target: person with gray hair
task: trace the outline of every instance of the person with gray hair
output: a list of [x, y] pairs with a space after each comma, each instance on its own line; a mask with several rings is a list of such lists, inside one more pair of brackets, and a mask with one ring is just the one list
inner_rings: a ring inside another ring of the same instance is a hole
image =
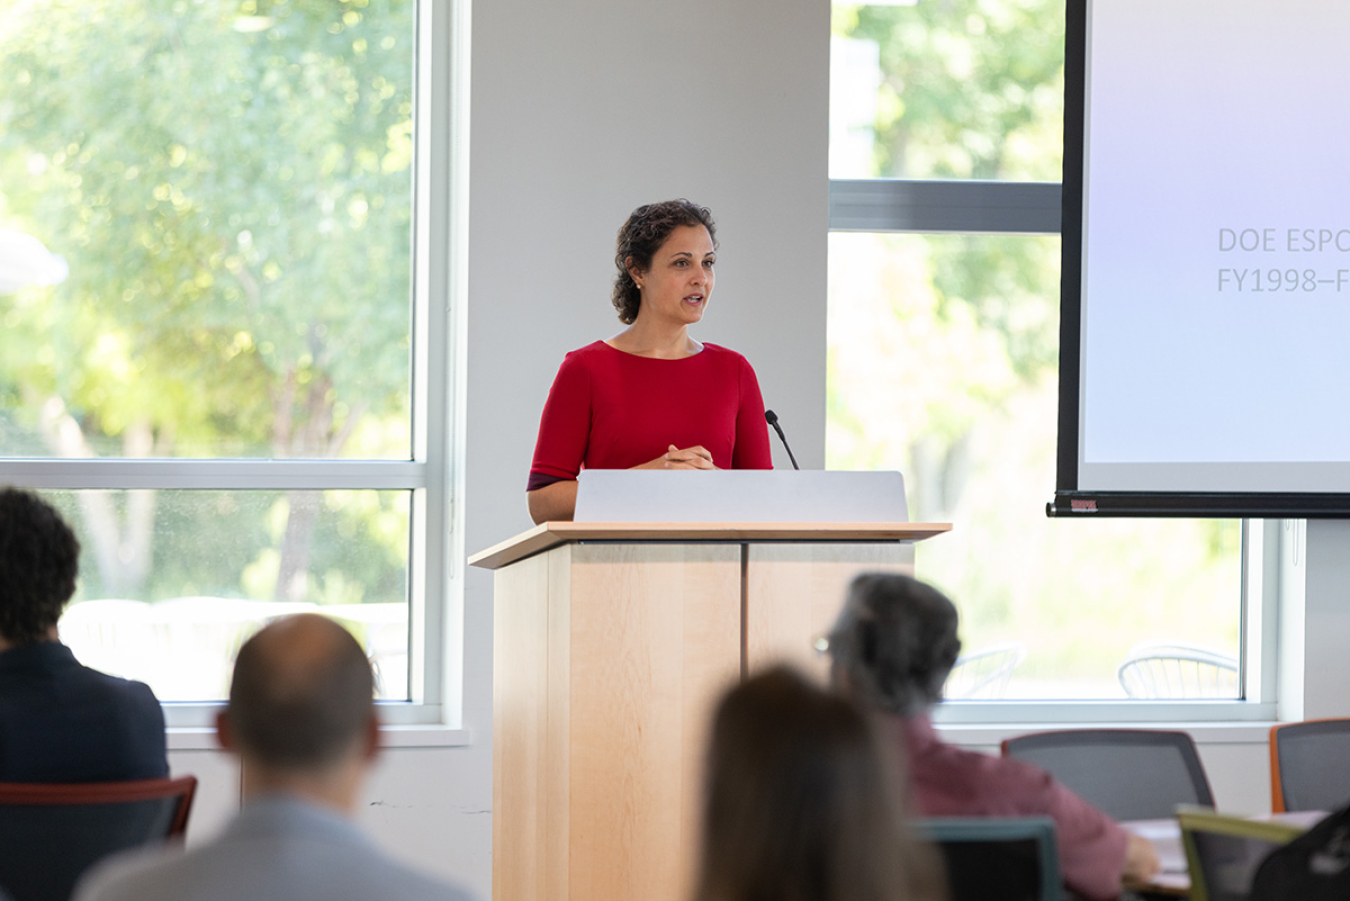
[[294, 901], [335, 901], [376, 898], [392, 901], [469, 901], [466, 893], [417, 873], [383, 855], [350, 821], [357, 810], [364, 778], [379, 749], [372, 669], [360, 645], [346, 629], [323, 616], [305, 614], [278, 619], [251, 637], [238, 652], [227, 707], [217, 717], [220, 744], [240, 758], [243, 808], [218, 839], [184, 853], [176, 849], [117, 856], [91, 870], [76, 890], [76, 901], [218, 901], [243, 898], [285, 898]]
[[957, 608], [940, 590], [906, 575], [862, 574], [852, 582], [843, 608], [828, 638], [832, 681], [838, 690], [882, 714], [895, 739], [905, 752], [912, 804], [921, 816], [1049, 816], [1054, 820], [1065, 885], [1076, 894], [1093, 900], [1119, 897], [1124, 879], [1143, 881], [1158, 872], [1158, 855], [1150, 842], [1127, 831], [1041, 769], [1026, 762], [967, 751], [943, 742], [932, 725], [928, 710], [942, 699], [942, 688], [960, 653]]

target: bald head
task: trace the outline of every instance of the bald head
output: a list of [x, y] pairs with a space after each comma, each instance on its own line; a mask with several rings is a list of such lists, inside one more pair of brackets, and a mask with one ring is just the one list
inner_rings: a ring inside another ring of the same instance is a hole
[[313, 614], [302, 614], [277, 620], [251, 637], [238, 652], [229, 697], [228, 718], [237, 750], [259, 763], [287, 770], [321, 769], [344, 758], [366, 735], [373, 712], [374, 688], [372, 670], [360, 645], [348, 631], [327, 618]]

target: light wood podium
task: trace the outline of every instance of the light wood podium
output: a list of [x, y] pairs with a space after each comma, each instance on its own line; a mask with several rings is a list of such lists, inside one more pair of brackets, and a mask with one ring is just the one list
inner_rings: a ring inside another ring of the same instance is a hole
[[913, 572], [913, 542], [947, 531], [951, 524], [652, 524], [547, 522], [470, 558], [470, 564], [495, 570], [494, 694], [493, 901], [687, 901], [697, 850], [702, 758], [712, 705], [729, 684], [767, 663], [784, 660], [824, 672], [811, 643], [833, 624], [849, 581], [861, 570]]

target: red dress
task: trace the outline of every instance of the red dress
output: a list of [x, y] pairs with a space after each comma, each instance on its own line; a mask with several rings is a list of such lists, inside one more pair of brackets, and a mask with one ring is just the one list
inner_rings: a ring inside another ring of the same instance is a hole
[[656, 359], [629, 354], [598, 341], [567, 354], [558, 372], [543, 411], [529, 481], [529, 491], [557, 481], [575, 479], [581, 469], [627, 469], [655, 459], [670, 449], [701, 445], [711, 452], [715, 466], [722, 469], [772, 469], [764, 405], [755, 373], [743, 355], [707, 342], [699, 354], [675, 360]]

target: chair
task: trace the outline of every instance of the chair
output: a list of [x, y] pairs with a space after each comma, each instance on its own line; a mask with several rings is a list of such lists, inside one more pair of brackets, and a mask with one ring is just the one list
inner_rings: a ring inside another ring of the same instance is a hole
[[1183, 699], [1239, 697], [1238, 662], [1235, 658], [1198, 646], [1174, 642], [1154, 641], [1141, 643], [1132, 647], [1117, 671], [1118, 680], [1129, 697]]
[[1213, 807], [1213, 795], [1194, 742], [1187, 733], [1178, 731], [1131, 729], [1083, 729], [1035, 733], [1003, 740], [1002, 754], [1041, 766], [1067, 787], [1118, 821], [1171, 818], [1178, 803]]
[[30, 784], [0, 783], [0, 887], [15, 901], [66, 901], [84, 870], [110, 853], [184, 835], [197, 783], [193, 775], [177, 778], [82, 784]]
[[1221, 815], [1211, 810], [1183, 807], [1177, 813], [1191, 883], [1188, 897], [1193, 901], [1247, 901], [1257, 868], [1269, 853], [1305, 831], [1303, 827], [1292, 824]]
[[915, 823], [916, 832], [932, 841], [939, 849], [944, 860], [951, 901], [1062, 901], [1064, 895], [1053, 821], [1047, 817], [1008, 818], [955, 817], [919, 819]]
[[1319, 719], [1276, 725], [1269, 732], [1269, 744], [1273, 811], [1323, 810], [1330, 811], [1345, 806], [1350, 798], [1350, 719]]
[[953, 700], [982, 698], [1002, 698], [1013, 671], [1027, 655], [1026, 646], [1020, 642], [1009, 642], [985, 647], [959, 657], [944, 685], [944, 698]]

